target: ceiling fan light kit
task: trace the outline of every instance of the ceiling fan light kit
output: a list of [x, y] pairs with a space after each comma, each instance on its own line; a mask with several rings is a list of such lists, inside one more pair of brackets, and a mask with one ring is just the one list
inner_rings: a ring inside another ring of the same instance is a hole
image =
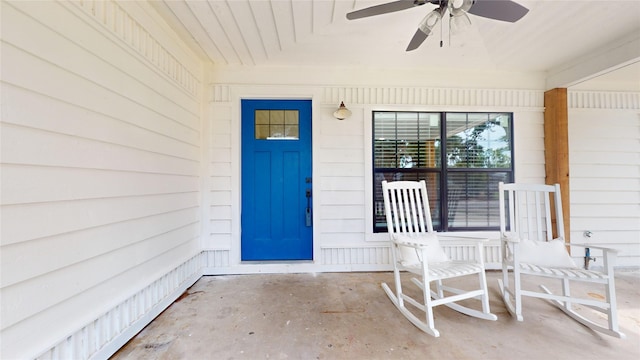
[[441, 12], [437, 9], [436, 9], [427, 14], [420, 23], [418, 28], [428, 36], [437, 23], [441, 20], [442, 16]]
[[451, 15], [449, 21], [450, 35], [456, 35], [461, 34], [465, 30], [471, 26], [471, 22], [470, 19], [466, 13], [462, 13], [461, 15]]
[[450, 34], [457, 34], [472, 24], [467, 14], [474, 15], [507, 22], [515, 22], [521, 19], [530, 10], [511, 0], [398, 0], [354, 11], [346, 14], [347, 19], [352, 20], [404, 10], [430, 3], [438, 7], [429, 12], [420, 23], [406, 50], [411, 51], [419, 47], [433, 31], [433, 29], [442, 18], [447, 10], [449, 11], [449, 22]]
[[449, 0], [448, 3], [449, 10], [451, 14], [451, 16], [460, 16], [465, 15], [469, 11], [473, 4], [474, 4], [475, 0]]

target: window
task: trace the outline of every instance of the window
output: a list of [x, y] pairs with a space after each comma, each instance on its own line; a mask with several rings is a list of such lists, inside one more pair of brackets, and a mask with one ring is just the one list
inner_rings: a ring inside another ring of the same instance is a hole
[[298, 110], [256, 110], [254, 115], [255, 121], [255, 138], [261, 140], [299, 140], [299, 115]]
[[373, 118], [374, 232], [386, 232], [386, 224], [381, 186], [381, 181], [426, 180], [434, 227], [440, 231], [465, 230], [493, 230], [499, 227], [498, 181], [511, 182], [513, 177], [512, 113], [400, 112], [373, 111]]

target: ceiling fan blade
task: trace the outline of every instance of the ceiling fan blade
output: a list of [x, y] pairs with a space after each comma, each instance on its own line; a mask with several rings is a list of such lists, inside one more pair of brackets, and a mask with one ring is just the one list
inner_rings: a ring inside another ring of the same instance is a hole
[[411, 40], [406, 49], [406, 51], [411, 51], [416, 49], [427, 39], [428, 35], [423, 32], [420, 28], [418, 28], [415, 33]]
[[425, 41], [427, 37], [431, 34], [432, 30], [441, 19], [446, 9], [445, 5], [441, 7], [430, 12], [426, 15], [420, 23], [417, 30], [411, 40], [406, 50], [407, 51], [411, 51], [416, 49]]
[[523, 6], [511, 0], [476, 0], [475, 2], [468, 11], [471, 14], [492, 19], [510, 22], [515, 22], [519, 20], [528, 13], [529, 10]]
[[417, 6], [423, 5], [428, 1], [422, 0], [399, 0], [391, 2], [374, 6], [359, 10], [351, 12], [346, 14], [347, 19], [352, 20], [367, 17], [389, 13], [403, 10], [411, 8]]

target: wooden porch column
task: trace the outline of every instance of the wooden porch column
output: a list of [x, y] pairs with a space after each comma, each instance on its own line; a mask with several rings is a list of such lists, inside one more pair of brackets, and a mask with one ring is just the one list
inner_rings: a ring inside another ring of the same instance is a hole
[[544, 117], [544, 134], [546, 183], [549, 184], [559, 183], [561, 187], [562, 202], [564, 221], [565, 242], [570, 242], [570, 213], [569, 162], [568, 125], [567, 88], [556, 88], [545, 92], [544, 97], [544, 104], [545, 108]]

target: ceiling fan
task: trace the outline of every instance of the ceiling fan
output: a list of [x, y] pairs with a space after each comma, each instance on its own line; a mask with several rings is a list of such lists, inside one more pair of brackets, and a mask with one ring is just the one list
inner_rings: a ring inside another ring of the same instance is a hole
[[515, 22], [522, 18], [529, 10], [516, 2], [509, 0], [398, 0], [350, 12], [346, 14], [347, 19], [351, 20], [378, 15], [394, 12], [421, 6], [427, 3], [438, 5], [438, 7], [427, 14], [418, 27], [406, 50], [409, 51], [417, 49], [426, 39], [431, 33], [433, 29], [443, 17], [447, 10], [449, 10], [451, 32], [456, 32], [458, 29], [471, 24], [467, 13], [487, 18], [509, 22]]

